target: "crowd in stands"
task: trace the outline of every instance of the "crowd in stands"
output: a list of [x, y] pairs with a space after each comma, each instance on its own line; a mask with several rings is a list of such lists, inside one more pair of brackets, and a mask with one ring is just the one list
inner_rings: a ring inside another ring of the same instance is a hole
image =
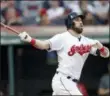
[[2, 22], [8, 25], [44, 25], [64, 25], [64, 21], [65, 17], [66, 16], [71, 12], [76, 12], [79, 14], [83, 14], [85, 15], [85, 19], [84, 24], [87, 25], [107, 25], [109, 22], [109, 14], [110, 16], [109, 7], [109, 0], [93, 0], [95, 1], [89, 0], [68, 0], [70, 1], [62, 0], [2, 0], [0, 1], [1, 5], [1, 9], [0, 12], [1, 20]]

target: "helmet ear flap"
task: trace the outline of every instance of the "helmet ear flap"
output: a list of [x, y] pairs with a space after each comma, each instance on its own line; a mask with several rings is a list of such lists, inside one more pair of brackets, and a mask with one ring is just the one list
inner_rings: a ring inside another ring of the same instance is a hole
[[68, 28], [66, 29], [71, 28], [72, 22], [71, 18], [69, 17], [71, 16], [68, 16], [65, 21], [65, 23], [67, 27]]
[[68, 20], [68, 24], [70, 29], [72, 25], [72, 21], [69, 15]]
[[69, 17], [69, 15], [65, 20], [65, 24], [68, 30], [68, 28], [71, 28], [71, 21]]

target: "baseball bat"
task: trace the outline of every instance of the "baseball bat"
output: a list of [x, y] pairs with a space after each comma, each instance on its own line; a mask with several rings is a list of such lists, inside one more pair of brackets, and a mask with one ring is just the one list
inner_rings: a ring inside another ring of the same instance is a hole
[[[0, 25], [5, 28], [9, 30], [18, 35], [18, 34], [21, 33], [16, 30], [12, 28], [7, 25], [3, 24], [5, 23], [0, 22]], [[96, 47], [97, 48], [98, 47], [97, 44], [93, 44], [92, 47]], [[27, 38], [27, 37], [28, 36], [24, 37]]]
[[0, 22], [0, 25], [5, 28], [9, 30], [18, 35], [20, 33], [18, 31], [12, 28], [7, 25], [3, 24], [5, 23]]

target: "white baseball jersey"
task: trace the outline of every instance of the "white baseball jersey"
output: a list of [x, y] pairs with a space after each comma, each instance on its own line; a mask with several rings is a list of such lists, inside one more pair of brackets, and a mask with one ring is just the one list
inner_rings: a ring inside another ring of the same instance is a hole
[[72, 78], [79, 79], [81, 74], [82, 69], [86, 59], [87, 59], [87, 58], [89, 54], [90, 53], [96, 55], [95, 52], [96, 54], [96, 48], [91, 47], [90, 45], [94, 44], [98, 41], [90, 39], [82, 35], [81, 34], [81, 38], [80, 40], [76, 37], [72, 35], [68, 31], [60, 34], [58, 34], [53, 37], [49, 39], [50, 45], [50, 51], [56, 51], [58, 56], [58, 60], [59, 64], [57, 70], [58, 71], [68, 75], [72, 77]]

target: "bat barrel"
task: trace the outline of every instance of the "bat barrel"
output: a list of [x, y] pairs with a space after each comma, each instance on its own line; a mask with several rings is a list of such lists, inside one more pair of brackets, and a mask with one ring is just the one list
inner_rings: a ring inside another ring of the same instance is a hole
[[18, 34], [20, 33], [16, 30], [6, 25], [1, 22], [0, 21], [0, 25], [9, 30], [17, 34]]

